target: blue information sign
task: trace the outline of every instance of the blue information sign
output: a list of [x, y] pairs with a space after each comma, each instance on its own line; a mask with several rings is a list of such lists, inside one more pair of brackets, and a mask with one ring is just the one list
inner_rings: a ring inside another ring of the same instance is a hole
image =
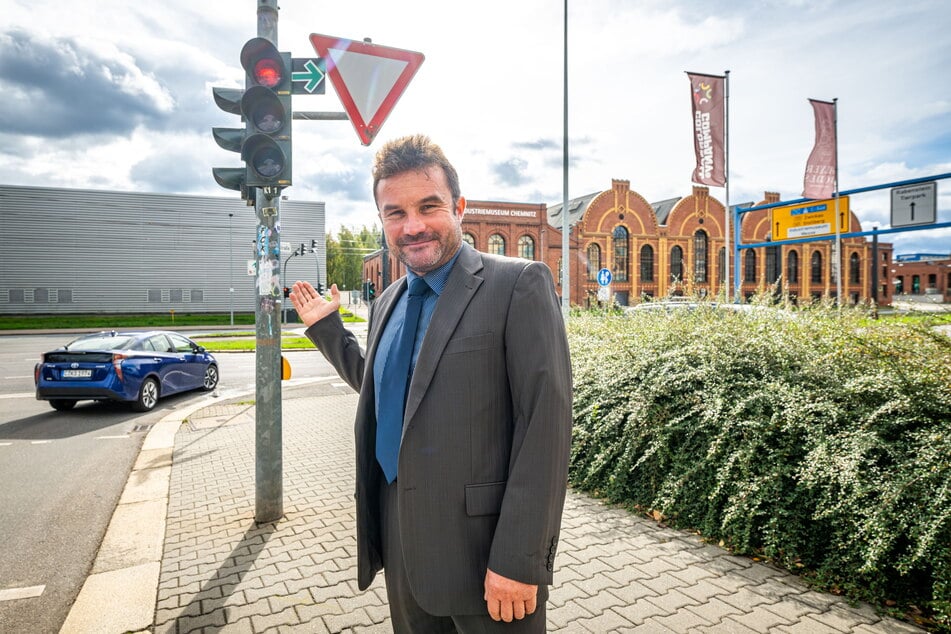
[[612, 274], [610, 270], [606, 268], [599, 269], [597, 276], [597, 280], [600, 286], [607, 286], [611, 283], [612, 279]]

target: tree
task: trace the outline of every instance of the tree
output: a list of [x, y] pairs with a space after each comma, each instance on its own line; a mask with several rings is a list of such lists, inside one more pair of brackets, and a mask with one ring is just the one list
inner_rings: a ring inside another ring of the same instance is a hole
[[371, 228], [364, 226], [356, 233], [348, 227], [340, 227], [336, 240], [330, 232], [327, 237], [327, 275], [329, 283], [336, 283], [340, 289], [354, 290], [360, 289], [363, 281], [363, 261], [365, 256], [380, 249], [380, 231], [375, 225]]

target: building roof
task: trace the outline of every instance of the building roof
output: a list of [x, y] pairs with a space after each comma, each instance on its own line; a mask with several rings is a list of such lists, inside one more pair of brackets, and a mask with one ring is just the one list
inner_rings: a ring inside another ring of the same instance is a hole
[[[568, 201], [568, 223], [570, 227], [578, 223], [584, 215], [593, 200], [603, 192], [598, 191], [581, 197], [572, 199]], [[555, 228], [559, 228], [563, 226], [562, 210], [563, 203], [559, 204], [547, 206], [547, 215], [549, 225]]]

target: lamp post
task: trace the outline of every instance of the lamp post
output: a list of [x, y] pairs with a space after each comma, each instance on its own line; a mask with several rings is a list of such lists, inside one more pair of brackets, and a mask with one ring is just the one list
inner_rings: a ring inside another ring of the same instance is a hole
[[233, 262], [233, 236], [232, 223], [233, 213], [228, 213], [229, 221], [229, 297], [230, 319], [230, 325], [234, 326], [234, 292], [233, 271], [234, 267]]

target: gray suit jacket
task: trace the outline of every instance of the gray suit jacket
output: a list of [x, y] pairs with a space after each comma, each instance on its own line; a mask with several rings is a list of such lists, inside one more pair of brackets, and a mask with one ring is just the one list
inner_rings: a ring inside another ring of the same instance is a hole
[[[483, 254], [464, 245], [437, 305], [420, 349], [407, 400], [397, 476], [401, 537], [408, 576], [415, 598], [424, 609], [435, 615], [484, 613], [484, 578], [487, 567], [503, 576], [540, 586], [539, 601], [547, 599], [565, 495], [572, 420], [572, 391], [569, 355], [563, 320], [549, 269], [542, 263]], [[356, 449], [356, 490], [359, 588], [366, 589], [381, 568], [379, 504], [381, 476], [375, 457], [375, 399], [372, 366], [383, 327], [406, 284], [404, 277], [385, 290], [371, 307], [366, 355], [335, 314], [311, 326], [307, 333], [344, 380], [360, 393], [355, 425]]]

